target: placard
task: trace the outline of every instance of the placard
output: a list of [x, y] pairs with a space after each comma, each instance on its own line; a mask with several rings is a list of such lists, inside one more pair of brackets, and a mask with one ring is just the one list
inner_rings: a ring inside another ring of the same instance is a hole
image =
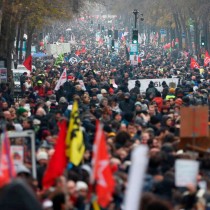
[[12, 157], [13, 157], [14, 164], [16, 165], [21, 164], [21, 165], [24, 164], [24, 150], [23, 146], [18, 146], [12, 145], [10, 148]]
[[191, 107], [182, 107], [181, 110], [181, 118], [180, 137], [183, 138], [192, 138], [205, 137], [209, 137], [208, 114], [209, 115], [207, 106], [195, 106]]
[[[14, 131], [10, 131], [9, 130], [8, 135], [10, 142], [10, 150], [11, 154], [15, 155], [16, 158], [15, 159], [14, 164], [23, 164], [31, 170], [33, 178], [37, 179], [35, 178], [37, 177], [36, 168], [36, 161], [35, 156], [36, 158], [35, 149], [35, 134], [33, 130], [30, 130], [26, 131], [18, 132]], [[1, 139], [3, 139], [3, 135], [1, 135]]]
[[175, 185], [178, 187], [185, 187], [189, 185], [197, 186], [197, 177], [199, 170], [199, 162], [197, 161], [192, 160], [178, 159], [175, 163]]
[[132, 163], [129, 173], [127, 191], [126, 190], [125, 203], [125, 208], [122, 209], [127, 210], [137, 210], [139, 209], [143, 185], [144, 181], [145, 173], [147, 168], [148, 162], [148, 147], [145, 145], [141, 145], [139, 146], [133, 150], [132, 155], [131, 163]]

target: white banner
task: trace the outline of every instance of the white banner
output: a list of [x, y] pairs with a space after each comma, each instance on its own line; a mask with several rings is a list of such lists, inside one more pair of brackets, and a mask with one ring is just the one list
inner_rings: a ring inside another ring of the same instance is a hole
[[55, 89], [56, 91], [60, 89], [60, 85], [61, 87], [67, 80], [67, 75], [66, 70], [65, 68], [59, 79], [56, 85]]
[[[169, 87], [174, 83], [173, 86], [177, 87], [179, 79], [177, 78], [163, 78], [161, 79], [143, 79], [139, 80], [141, 84], [140, 91], [141, 92], [146, 92], [147, 87], [148, 88], [150, 81], [153, 81], [155, 88], [157, 88], [157, 90], [161, 92], [163, 90], [162, 83], [164, 80]], [[129, 80], [128, 83], [128, 89], [130, 90], [135, 87], [135, 81], [137, 80]]]

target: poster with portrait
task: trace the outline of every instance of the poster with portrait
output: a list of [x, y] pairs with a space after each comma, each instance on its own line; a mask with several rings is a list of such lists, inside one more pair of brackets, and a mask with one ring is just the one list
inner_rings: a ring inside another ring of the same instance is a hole
[[16, 165], [20, 164], [24, 164], [24, 148], [21, 146], [19, 146], [11, 145], [10, 149], [12, 157], [13, 157], [14, 164]]

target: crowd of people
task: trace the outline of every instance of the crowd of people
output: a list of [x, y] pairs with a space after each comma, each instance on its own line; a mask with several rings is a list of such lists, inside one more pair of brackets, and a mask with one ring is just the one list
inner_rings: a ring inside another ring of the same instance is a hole
[[[68, 209], [84, 210], [90, 202], [88, 198], [90, 178], [92, 169], [91, 160], [96, 127], [95, 123], [97, 119], [102, 123], [110, 158], [110, 164], [113, 171], [116, 185], [112, 200], [106, 210], [123, 209], [123, 202], [128, 179], [129, 168], [132, 164], [131, 159], [131, 153], [136, 146], [143, 144], [149, 147], [149, 162], [145, 177], [141, 205], [139, 209], [143, 210], [200, 209], [208, 209], [210, 204], [209, 195], [209, 163], [208, 154], [196, 157], [200, 162], [200, 170], [197, 180], [198, 186], [191, 185], [181, 188], [175, 187], [174, 174], [174, 164], [176, 159], [194, 159], [192, 155], [184, 150], [179, 150], [180, 134], [180, 122], [181, 118], [180, 113], [181, 107], [209, 105], [210, 84], [209, 79], [210, 68], [190, 69], [190, 53], [180, 52], [177, 48], [167, 52], [160, 47], [149, 45], [144, 46], [144, 54], [138, 66], [134, 66], [127, 60], [126, 47], [122, 42], [118, 53], [112, 51], [105, 42], [101, 44], [95, 41], [95, 31], [93, 25], [84, 21], [78, 21], [70, 26], [74, 33], [75, 39], [80, 46], [83, 42], [86, 51], [79, 55], [81, 62], [73, 64], [68, 63], [70, 56], [77, 51], [78, 45], [72, 48], [71, 54], [66, 54], [62, 63], [56, 66], [51, 62], [40, 68], [38, 68], [29, 75], [25, 73], [20, 77], [21, 82], [22, 98], [16, 101], [12, 96], [12, 91], [8, 84], [1, 84], [0, 95], [0, 109], [1, 133], [5, 127], [7, 131], [21, 131], [34, 130], [35, 134], [36, 154], [36, 163], [37, 180], [33, 179], [30, 164], [30, 151], [24, 150], [24, 163], [16, 168], [17, 177], [24, 179], [33, 190], [43, 209], [61, 210], [65, 208], [65, 196], [68, 195]], [[81, 122], [84, 132], [85, 153], [80, 165], [69, 168], [66, 175], [57, 178], [54, 185], [47, 191], [43, 189], [42, 180], [49, 161], [54, 152], [54, 147], [58, 133], [58, 122], [69, 118], [74, 100], [78, 101]], [[177, 86], [169, 84], [165, 81], [161, 84], [163, 90], [159, 92], [152, 81], [157, 78], [171, 78], [173, 77], [180, 78]], [[54, 89], [64, 69], [67, 69], [67, 80], [56, 92]], [[145, 93], [140, 91], [142, 79], [152, 79]], [[130, 79], [135, 80], [135, 86], [129, 89], [128, 84]], [[201, 181], [206, 183], [205, 189], [200, 185]], [[198, 58], [201, 65], [203, 60]], [[5, 191], [1, 188], [0, 193]]]

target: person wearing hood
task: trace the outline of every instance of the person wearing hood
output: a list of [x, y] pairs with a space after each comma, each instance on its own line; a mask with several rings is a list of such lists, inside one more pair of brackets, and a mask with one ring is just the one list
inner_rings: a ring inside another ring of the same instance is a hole
[[152, 101], [156, 102], [158, 109], [158, 110], [160, 113], [163, 105], [163, 98], [161, 97], [161, 93], [158, 91], [156, 96]]
[[133, 112], [135, 108], [135, 104], [134, 103], [130, 98], [130, 93], [126, 92], [128, 93], [125, 93], [124, 98], [124, 100], [120, 102], [119, 107], [124, 113], [129, 112]]
[[130, 90], [130, 93], [133, 94], [140, 94], [140, 90], [141, 84], [139, 80], [136, 80], [135, 83], [135, 87]]
[[169, 91], [169, 88], [166, 82], [164, 81], [163, 80], [162, 85], [163, 89], [162, 94], [163, 99], [166, 97]]
[[172, 129], [173, 123], [172, 118], [170, 116], [166, 115], [162, 117], [162, 127], [165, 127], [169, 129], [169, 131], [171, 127]]
[[146, 90], [146, 98], [151, 101], [151, 100], [157, 96], [157, 92], [159, 91], [155, 88], [153, 81], [150, 81], [148, 88]]

